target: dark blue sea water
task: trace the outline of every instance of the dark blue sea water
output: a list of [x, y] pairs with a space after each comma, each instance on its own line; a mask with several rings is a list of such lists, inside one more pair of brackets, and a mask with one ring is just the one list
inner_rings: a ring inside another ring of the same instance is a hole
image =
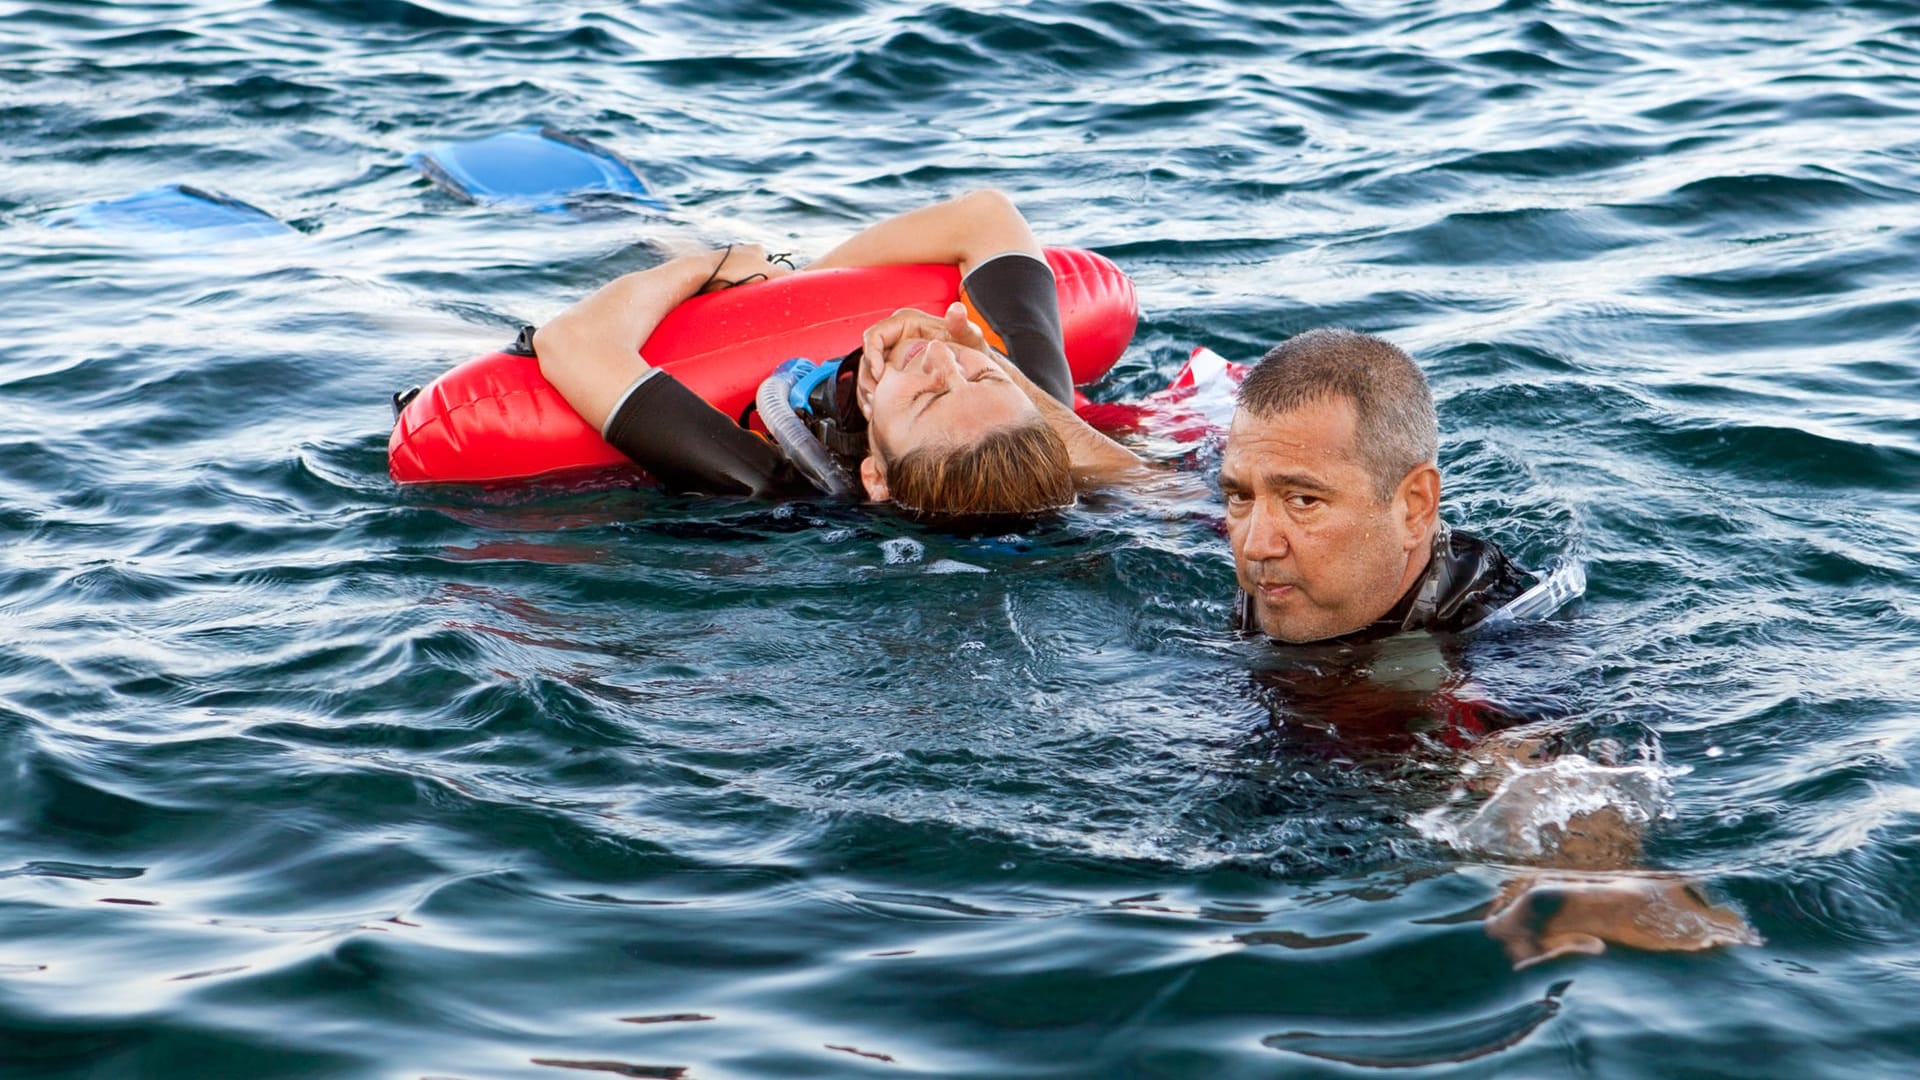
[[[1920, 1069], [1920, 253], [1920, 4], [1507, 2], [482, 3], [328, 0], [128, 3], [0, 1], [0, 406], [0, 1074], [10, 1077], [1263, 1077], [1279, 1075], [1908, 1076]], [[961, 539], [856, 510], [681, 499], [636, 490], [398, 491], [385, 473], [389, 398], [677, 244], [745, 239], [814, 254], [871, 219], [982, 185], [1012, 193], [1048, 242], [1100, 249], [1136, 278], [1144, 312], [1136, 342], [1094, 397], [1122, 401], [1159, 387], [1198, 343], [1246, 360], [1293, 331], [1335, 323], [1387, 334], [1420, 357], [1440, 398], [1447, 511], [1532, 563], [1583, 562], [1590, 592], [1550, 623], [1403, 660], [1410, 682], [1375, 671], [1388, 722], [1360, 734], [1350, 699], [1270, 670], [1294, 662], [1226, 632], [1232, 571], [1212, 507], [1108, 499], [1015, 538]], [[1684, 874], [1745, 917], [1765, 944], [1678, 955], [1618, 949], [1514, 972], [1480, 918], [1527, 856], [1460, 792], [1462, 754], [1418, 728], [1428, 689], [1445, 682], [1536, 717], [1574, 765], [1548, 792], [1612, 802], [1649, 820], [1640, 866]], [[429, 186], [403, 160], [415, 149], [533, 124], [580, 133], [638, 160], [674, 212], [477, 208]], [[224, 191], [294, 225], [287, 237], [221, 246], [49, 225], [49, 215], [173, 181]]]

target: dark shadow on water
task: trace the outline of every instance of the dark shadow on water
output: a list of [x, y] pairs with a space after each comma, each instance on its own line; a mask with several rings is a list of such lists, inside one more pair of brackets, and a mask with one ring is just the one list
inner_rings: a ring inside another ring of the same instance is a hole
[[636, 1064], [607, 1060], [574, 1060], [534, 1058], [532, 1064], [565, 1069], [606, 1073], [627, 1077], [644, 1078], [651, 1080], [676, 1080], [687, 1075], [688, 1067]]
[[1297, 951], [1324, 948], [1331, 948], [1364, 940], [1370, 935], [1360, 932], [1350, 932], [1319, 936], [1315, 936], [1292, 930], [1275, 930], [1271, 931], [1252, 931], [1234, 935], [1232, 940], [1244, 945], [1255, 946], [1273, 945]]
[[1292, 1032], [1268, 1036], [1261, 1041], [1268, 1047], [1341, 1063], [1376, 1068], [1408, 1068], [1469, 1061], [1515, 1046], [1555, 1015], [1561, 1008], [1560, 998], [1571, 985], [1571, 980], [1554, 984], [1542, 998], [1493, 1015], [1442, 1026], [1401, 1032], [1337, 1034]]

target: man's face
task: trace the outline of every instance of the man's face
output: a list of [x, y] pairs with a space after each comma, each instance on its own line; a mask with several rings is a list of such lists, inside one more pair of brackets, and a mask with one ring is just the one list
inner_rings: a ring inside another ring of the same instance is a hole
[[1242, 409], [1234, 417], [1219, 472], [1239, 585], [1251, 596], [1260, 625], [1267, 635], [1288, 642], [1314, 641], [1358, 630], [1384, 615], [1400, 597], [1419, 567], [1411, 562], [1425, 540], [1426, 513], [1409, 513], [1407, 481], [1387, 501], [1378, 500], [1374, 481], [1358, 457], [1355, 413], [1347, 398], [1331, 398], [1272, 416], [1255, 416]]

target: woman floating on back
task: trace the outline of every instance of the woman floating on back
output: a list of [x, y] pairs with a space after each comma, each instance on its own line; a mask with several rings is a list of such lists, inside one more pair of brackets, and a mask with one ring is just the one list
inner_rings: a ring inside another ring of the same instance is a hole
[[[815, 419], [826, 421], [828, 447], [869, 498], [928, 515], [1024, 514], [1066, 505], [1079, 487], [1101, 484], [1138, 465], [1137, 458], [1075, 417], [1053, 273], [1024, 218], [1005, 196], [979, 192], [888, 219], [865, 230], [802, 270], [932, 262], [959, 267], [964, 300], [939, 318], [905, 310], [867, 330], [861, 348], [812, 389]], [[768, 261], [759, 245], [735, 245], [622, 276], [578, 302], [530, 335], [541, 373], [576, 411], [615, 447], [671, 490], [776, 497], [812, 494], [825, 482], [796, 467], [793, 456], [716, 409], [645, 358], [640, 347], [675, 306], [703, 291], [775, 279], [797, 272]], [[990, 349], [970, 313], [998, 338], [1005, 354]]]

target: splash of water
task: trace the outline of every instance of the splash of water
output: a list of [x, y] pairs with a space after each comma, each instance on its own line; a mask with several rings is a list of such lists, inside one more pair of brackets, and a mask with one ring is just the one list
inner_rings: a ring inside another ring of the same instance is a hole
[[[1549, 860], [1562, 853], [1566, 836], [1580, 821], [1610, 811], [1636, 830], [1654, 821], [1672, 817], [1672, 770], [1656, 759], [1633, 764], [1606, 764], [1580, 754], [1566, 754], [1536, 765], [1509, 761], [1469, 764], [1467, 783], [1455, 790], [1448, 802], [1417, 817], [1415, 823], [1422, 835], [1456, 849], [1486, 857], [1530, 862]], [[1475, 804], [1469, 788], [1483, 787], [1489, 770], [1504, 770], [1490, 796]]]

